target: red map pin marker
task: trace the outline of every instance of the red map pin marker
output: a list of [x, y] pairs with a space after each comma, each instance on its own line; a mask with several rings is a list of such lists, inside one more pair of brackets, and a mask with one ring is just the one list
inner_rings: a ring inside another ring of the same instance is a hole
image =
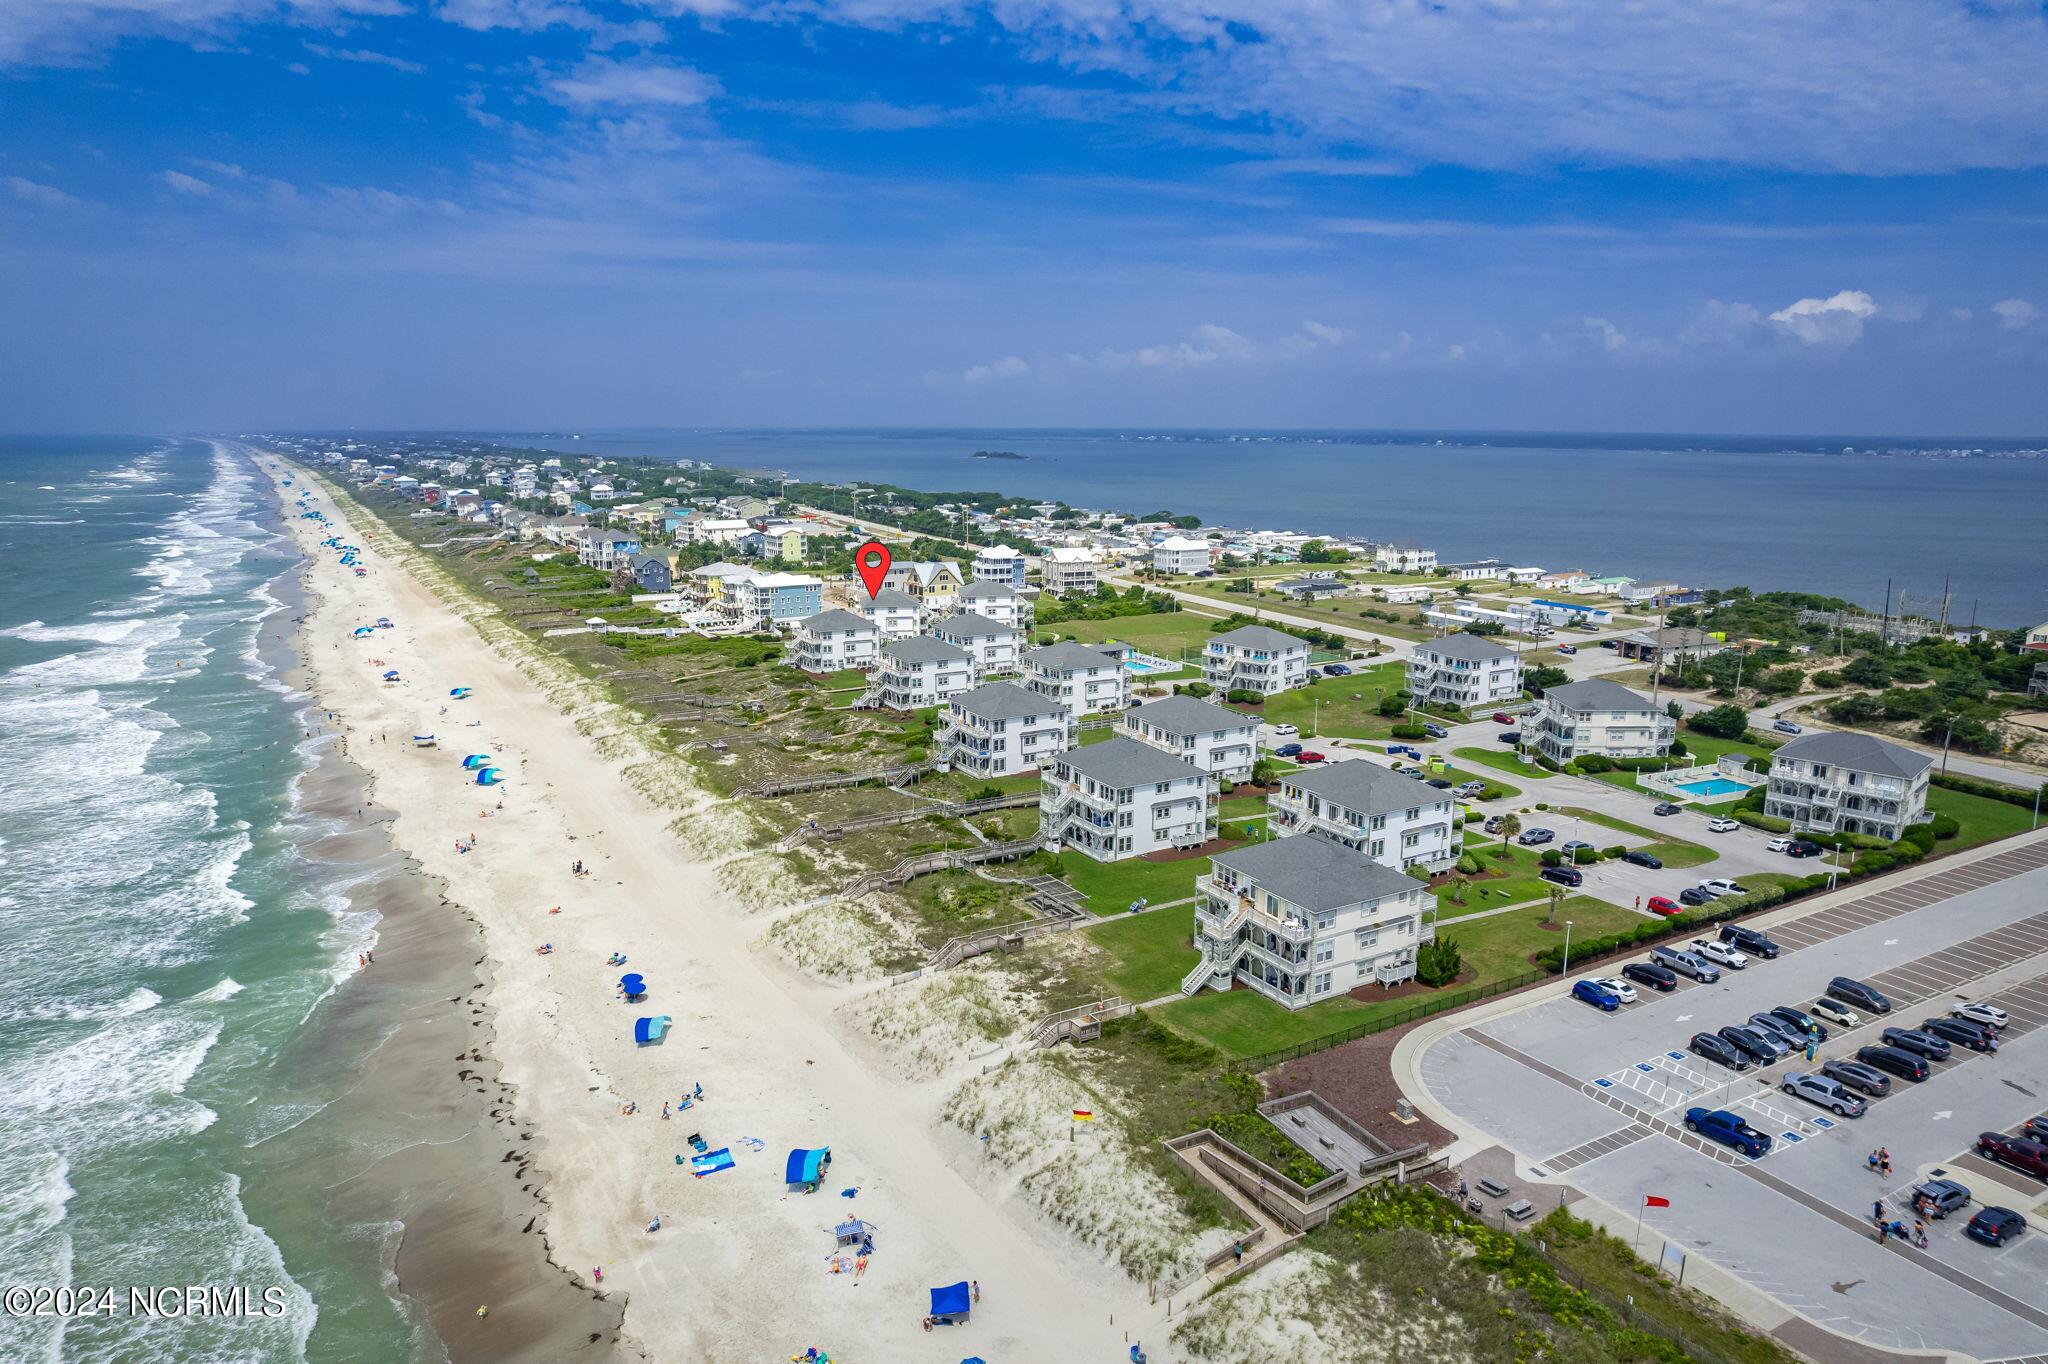
[[892, 558], [890, 550], [878, 541], [871, 540], [858, 547], [854, 553], [854, 561], [857, 572], [869, 592], [871, 600], [877, 596], [889, 571]]

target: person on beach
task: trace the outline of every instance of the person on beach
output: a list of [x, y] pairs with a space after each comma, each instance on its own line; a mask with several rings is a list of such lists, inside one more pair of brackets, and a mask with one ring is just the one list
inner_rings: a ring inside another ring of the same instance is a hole
[[978, 1303], [981, 1299], [981, 1297], [978, 1280], [971, 1280], [971, 1302]]
[[664, 1100], [660, 1115], [661, 1119], [668, 1120], [671, 1116], [671, 1111], [670, 1104]]

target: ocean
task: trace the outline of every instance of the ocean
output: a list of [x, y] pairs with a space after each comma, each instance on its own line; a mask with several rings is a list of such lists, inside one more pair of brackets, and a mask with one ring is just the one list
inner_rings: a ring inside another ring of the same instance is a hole
[[[226, 1361], [391, 1360], [435, 1352], [390, 1290], [390, 1225], [352, 1223], [330, 1209], [321, 1170], [292, 1152], [376, 1040], [353, 1032], [355, 1056], [311, 1063], [307, 1043], [329, 998], [376, 940], [376, 911], [357, 901], [390, 861], [347, 864], [308, 851], [346, 832], [347, 817], [310, 809], [303, 792], [326, 756], [310, 701], [287, 682], [296, 552], [282, 534], [274, 500], [243, 452], [199, 440], [0, 439], [0, 789], [0, 1130], [0, 1261], [6, 1283], [115, 1287], [122, 1310], [81, 1320], [0, 1317], [0, 1356], [10, 1360]], [[209, 1285], [275, 1291], [270, 1309], [152, 1321], [127, 1315], [128, 1286]]]
[[[1888, 579], [1921, 611], [1935, 611], [1947, 578], [1953, 619], [2014, 628], [2048, 620], [2048, 575], [2039, 550], [2048, 540], [2048, 458], [1940, 458], [1931, 452], [1957, 447], [2004, 455], [2048, 444], [2038, 441], [1606, 436], [1503, 433], [964, 430], [705, 430], [506, 433], [488, 439], [573, 452], [694, 459], [836, 482], [877, 481], [932, 491], [988, 490], [1141, 514], [1162, 510], [1199, 516], [1205, 523], [1392, 540], [1435, 548], [1444, 562], [1495, 556], [1520, 564], [1720, 586], [1809, 591], [1882, 608]], [[975, 451], [1013, 452], [1024, 459], [978, 460]], [[1841, 452], [1911, 450], [1898, 456]]]

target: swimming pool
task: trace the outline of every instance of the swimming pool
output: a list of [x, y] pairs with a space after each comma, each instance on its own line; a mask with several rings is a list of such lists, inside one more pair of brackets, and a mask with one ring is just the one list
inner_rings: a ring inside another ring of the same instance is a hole
[[1723, 778], [1713, 778], [1673, 784], [1673, 789], [1697, 799], [1744, 793], [1751, 789], [1743, 783]]

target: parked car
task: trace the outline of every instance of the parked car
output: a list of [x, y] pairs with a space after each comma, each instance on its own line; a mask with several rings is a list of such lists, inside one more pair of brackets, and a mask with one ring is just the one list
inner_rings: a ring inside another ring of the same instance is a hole
[[1890, 1045], [1873, 1045], [1860, 1048], [1855, 1055], [1858, 1061], [1898, 1077], [1918, 1082], [1926, 1080], [1931, 1072], [1928, 1062], [1917, 1054]]
[[1819, 1073], [1874, 1097], [1882, 1097], [1890, 1094], [1891, 1078], [1875, 1068], [1856, 1061], [1838, 1058], [1823, 1063]]
[[1638, 998], [1634, 988], [1624, 980], [1617, 978], [1599, 978], [1595, 983], [1613, 993], [1625, 1004], [1636, 1003]]
[[1990, 1052], [1996, 1049], [1995, 1039], [1990, 1031], [1967, 1021], [1947, 1016], [1923, 1019], [1918, 1030], [1953, 1044], [1978, 1052]]
[[2002, 1030], [2009, 1025], [2009, 1015], [2003, 1010], [1987, 1004], [1975, 1002], [1952, 1005], [1951, 1014], [1955, 1017], [1992, 1030]]
[[1495, 712], [1491, 718], [1496, 723], [1506, 725], [1511, 725], [1515, 723], [1514, 717], [1504, 712]]
[[1789, 1047], [1774, 1035], [1748, 1027], [1732, 1025], [1717, 1030], [1722, 1037], [1758, 1065], [1768, 1066], [1789, 1053]]
[[1616, 995], [1602, 987], [1599, 982], [1589, 979], [1582, 979], [1575, 983], [1572, 990], [1572, 997], [1600, 1008], [1604, 1011], [1611, 1012], [1619, 1008], [1621, 1001]]
[[1449, 737], [1449, 731], [1442, 725], [1432, 722], [1425, 722], [1423, 726], [1425, 732], [1431, 739], [1443, 739]]
[[1723, 816], [1710, 819], [1706, 826], [1708, 831], [1717, 833], [1734, 831], [1740, 828], [1740, 822], [1730, 817]]
[[1493, 815], [1486, 818], [1482, 826], [1483, 832], [1490, 834], [1495, 834], [1499, 833], [1504, 823], [1504, 817], [1500, 815]]
[[1844, 1118], [1860, 1118], [1867, 1110], [1867, 1101], [1831, 1078], [1803, 1073], [1785, 1075], [1779, 1086], [1782, 1092], [1827, 1109]]
[[1742, 952], [1721, 941], [1701, 938], [1692, 940], [1689, 945], [1692, 951], [1709, 960], [1735, 970], [1746, 969], [1750, 959]]
[[1687, 1044], [1687, 1051], [1734, 1071], [1741, 1072], [1749, 1069], [1751, 1061], [1747, 1054], [1716, 1032], [1702, 1032], [1694, 1035]]
[[2011, 1137], [1995, 1132], [1980, 1133], [1976, 1146], [1978, 1154], [2039, 1178], [2048, 1179], [2048, 1145], [2022, 1137]]
[[1795, 842], [1792, 838], [1782, 836], [1773, 838], [1766, 843], [1766, 850], [1775, 853], [1784, 853], [1789, 851]]
[[1569, 866], [1543, 867], [1539, 872], [1540, 878], [1562, 885], [1576, 888], [1583, 884], [1584, 874], [1575, 867]]
[[1861, 1016], [1842, 1002], [1829, 997], [1822, 997], [1812, 1007], [1812, 1013], [1817, 1017], [1825, 1019], [1844, 1028], [1854, 1028], [1860, 1026], [1862, 1021]]
[[1716, 1033], [1699, 1033], [1692, 1038], [1687, 1048], [1694, 1054], [1737, 1072], [1746, 1071], [1750, 1066], [1749, 1058], [1741, 1051]]
[[2048, 1143], [2048, 1115], [2041, 1115], [2028, 1119], [2020, 1134], [2027, 1139]]
[[1653, 963], [1701, 982], [1709, 984], [1717, 982], [1720, 978], [1720, 969], [1693, 952], [1666, 946], [1659, 946], [1652, 949], [1649, 956]]
[[1275, 733], [1282, 736], [1293, 736], [1299, 733], [1296, 726], [1290, 723], [1279, 723], [1271, 726]]
[[1551, 829], [1538, 827], [1524, 830], [1518, 835], [1516, 840], [1519, 844], [1527, 846], [1534, 846], [1550, 842], [1554, 839], [1555, 835]]
[[1714, 897], [1702, 891], [1696, 887], [1689, 887], [1679, 893], [1678, 900], [1685, 906], [1696, 907], [1709, 903]]
[[1803, 733], [1802, 727], [1796, 723], [1781, 718], [1774, 721], [1772, 728], [1778, 732], [1795, 735]]
[[1638, 850], [1628, 850], [1622, 854], [1620, 860], [1635, 865], [1653, 869], [1661, 869], [1663, 865], [1661, 859], [1652, 854]]
[[1724, 941], [1752, 955], [1768, 960], [1778, 958], [1781, 948], [1760, 930], [1734, 924], [1723, 924], [1719, 930], [1718, 936]]
[[1760, 1011], [1751, 1015], [1747, 1025], [1756, 1030], [1769, 1033], [1785, 1043], [1789, 1051], [1803, 1051], [1810, 1039], [1788, 1022], [1767, 1011]]
[[1580, 840], [1570, 840], [1558, 846], [1558, 851], [1566, 856], [1568, 860], [1574, 857], [1579, 851], [1593, 851], [1594, 847], [1591, 843]]
[[1416, 780], [1426, 780], [1427, 775], [1424, 769], [1418, 767], [1396, 768], [1404, 778]]
[[1339, 663], [1333, 663], [1324, 666], [1323, 671], [1326, 676], [1339, 677], [1350, 675], [1352, 670], [1346, 665]]
[[1955, 1181], [1947, 1179], [1932, 1179], [1915, 1186], [1912, 1192], [1916, 1210], [1923, 1209], [1930, 1220], [1940, 1220], [1968, 1205], [1972, 1200], [1971, 1190]]
[[1943, 1060], [1949, 1057], [1951, 1048], [1946, 1039], [1913, 1029], [1893, 1027], [1882, 1030], [1881, 1038], [1885, 1044], [1913, 1052], [1931, 1060]]
[[1982, 1243], [1996, 1247], [2001, 1246], [2024, 1232], [2027, 1224], [2023, 1215], [2012, 1209], [2001, 1206], [1988, 1206], [1977, 1213], [1965, 1227], [1966, 1235]]
[[1291, 742], [1280, 746], [1274, 750], [1275, 756], [1282, 758], [1296, 758], [1303, 752], [1303, 745], [1297, 742]]
[[1682, 813], [1683, 807], [1678, 804], [1670, 802], [1661, 802], [1653, 807], [1653, 814], [1657, 816], [1670, 816]]
[[1559, 654], [1569, 656], [1575, 655], [1578, 651], [1578, 647], [1574, 645], [1561, 643], [1556, 646], [1556, 649]]
[[1787, 855], [1794, 858], [1807, 858], [1821, 855], [1826, 851], [1823, 846], [1815, 842], [1803, 839], [1795, 839], [1786, 850]]
[[1598, 642], [1600, 647], [1608, 649], [1614, 649], [1618, 650], [1618, 641], [1610, 639], [1603, 639]]
[[1302, 751], [1297, 757], [1297, 761], [1303, 764], [1313, 764], [1325, 762], [1325, 755], [1318, 751]]
[[1479, 796], [1486, 788], [1486, 783], [1478, 780], [1469, 780], [1457, 785], [1455, 789], [1455, 794], [1467, 798]]
[[1441, 778], [1427, 779], [1426, 784], [1432, 788], [1448, 790], [1452, 788], [1453, 783], [1447, 779]]
[[1651, 895], [1645, 902], [1645, 908], [1651, 913], [1667, 917], [1674, 916], [1681, 912], [1681, 906], [1675, 901], [1662, 895]]
[[1700, 888], [1708, 891], [1717, 896], [1746, 894], [1746, 889], [1736, 881], [1724, 878], [1706, 878], [1699, 883]]
[[1851, 978], [1835, 977], [1829, 983], [1825, 993], [1852, 1006], [1876, 1014], [1888, 1014], [1893, 1007], [1887, 997], [1873, 987]]
[[1789, 1006], [1778, 1006], [1766, 1011], [1790, 1025], [1801, 1034], [1819, 1042], [1828, 1041], [1829, 1030], [1814, 1018], [1799, 1009]]
[[1648, 962], [1631, 962], [1623, 967], [1621, 973], [1625, 978], [1661, 992], [1670, 992], [1676, 989], [1676, 975], [1666, 968]]
[[1518, 744], [1521, 736], [1518, 731], [1509, 731], [1496, 734], [1497, 742], [1508, 745]]
[[1752, 1159], [1761, 1157], [1771, 1149], [1772, 1137], [1748, 1124], [1736, 1114], [1725, 1110], [1712, 1110], [1696, 1107], [1687, 1111], [1684, 1121], [1685, 1128], [1706, 1138], [1739, 1150]]

